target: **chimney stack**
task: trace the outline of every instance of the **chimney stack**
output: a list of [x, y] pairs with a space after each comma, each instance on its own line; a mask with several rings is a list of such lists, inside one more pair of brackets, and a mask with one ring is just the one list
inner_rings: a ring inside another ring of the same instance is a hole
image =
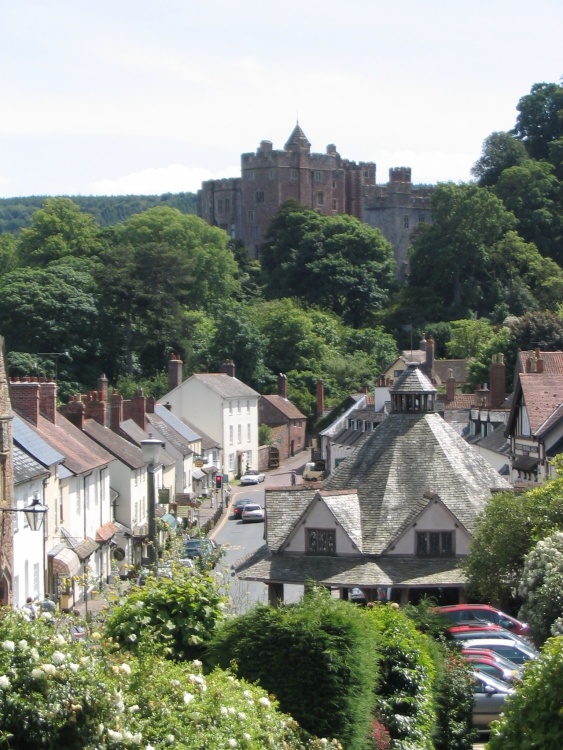
[[105, 374], [101, 374], [103, 375], [98, 379], [98, 388], [99, 396], [100, 400], [107, 403], [108, 399], [108, 380]]
[[282, 398], [287, 400], [287, 384], [288, 386], [287, 375], [280, 373], [278, 376], [278, 395]]
[[120, 425], [123, 420], [123, 396], [114, 391], [112, 397], [111, 406], [110, 427], [113, 432], [119, 434], [120, 430]]
[[506, 367], [504, 361], [504, 356], [501, 352], [492, 356], [492, 361], [489, 372], [490, 376], [490, 402], [491, 408], [498, 408], [503, 404], [506, 398]]
[[123, 420], [132, 419], [143, 431], [145, 428], [146, 400], [142, 388], [140, 388], [132, 399], [123, 401]]
[[10, 381], [10, 390], [13, 408], [33, 424], [37, 427], [39, 419], [39, 409], [40, 397], [39, 392], [40, 388], [39, 384], [36, 380], [32, 382], [28, 377], [21, 379], [17, 378]]
[[80, 430], [84, 430], [84, 418], [85, 406], [80, 397], [81, 396], [74, 396], [67, 404], [61, 406], [60, 413]]
[[182, 374], [183, 362], [178, 354], [171, 353], [168, 364], [168, 386], [170, 391], [174, 389], [180, 385], [182, 381]]
[[40, 412], [47, 420], [53, 424], [56, 424], [57, 406], [57, 384], [53, 381], [46, 382], [43, 378], [40, 378], [40, 401], [39, 406]]
[[452, 403], [455, 399], [455, 391], [456, 383], [455, 378], [453, 375], [453, 370], [450, 368], [448, 371], [448, 376], [446, 380], [446, 395], [445, 400], [447, 404]]
[[536, 370], [538, 374], [542, 374], [544, 370], [544, 361], [541, 355], [543, 355], [538, 347], [535, 351], [536, 359]]
[[235, 364], [233, 360], [225, 360], [221, 365], [221, 372], [231, 377], [235, 378]]
[[321, 418], [324, 413], [324, 382], [322, 379], [318, 379], [317, 382], [316, 392], [317, 398], [317, 418]]
[[433, 369], [434, 363], [435, 343], [433, 338], [430, 334], [426, 342], [426, 366], [430, 374]]

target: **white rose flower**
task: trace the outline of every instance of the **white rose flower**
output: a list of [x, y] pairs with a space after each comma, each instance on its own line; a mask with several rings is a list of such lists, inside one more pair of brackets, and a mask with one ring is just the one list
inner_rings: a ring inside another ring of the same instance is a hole
[[32, 659], [36, 661], [39, 660], [39, 654], [38, 650], [34, 647], [33, 646], [30, 650], [30, 655]]
[[249, 741], [251, 738], [250, 734], [244, 732], [243, 737], [246, 741]]
[[45, 675], [44, 674], [43, 670], [39, 668], [34, 668], [31, 672], [31, 677], [36, 680], [41, 678]]
[[64, 663], [66, 657], [63, 653], [59, 651], [54, 651], [51, 658], [53, 664], [58, 665]]
[[196, 668], [201, 668], [202, 666], [202, 662], [199, 660], [193, 660], [193, 666]]
[[173, 744], [175, 742], [175, 738], [174, 735], [170, 734], [168, 736], [167, 734], [166, 740], [169, 744]]
[[76, 663], [70, 663], [69, 665], [69, 669], [74, 673], [76, 673], [78, 671], [79, 667], [80, 666]]
[[44, 673], [50, 676], [54, 676], [57, 672], [56, 667], [52, 664], [44, 664], [40, 666]]
[[224, 706], [222, 706], [220, 710], [220, 713], [223, 715], [227, 715], [228, 713], [228, 709]]
[[261, 705], [267, 708], [270, 707], [271, 703], [269, 699], [265, 697], [261, 697], [259, 701], [260, 705]]
[[10, 640], [6, 640], [2, 642], [2, 649], [6, 651], [13, 652], [15, 649], [15, 645], [14, 641]]
[[0, 689], [4, 690], [8, 690], [11, 686], [11, 684], [9, 678], [5, 675], [1, 675], [0, 678]]
[[238, 714], [238, 718], [243, 721], [246, 720], [246, 714], [243, 712], [239, 712]]
[[52, 618], [52, 613], [50, 612], [45, 611], [41, 613], [41, 618], [42, 618], [46, 620], [51, 620]]
[[66, 640], [63, 635], [59, 633], [59, 634], [56, 635], [55, 640], [58, 644], [62, 645], [66, 644]]
[[131, 642], [136, 642], [137, 638], [136, 634], [132, 633], [128, 636], [128, 640]]
[[234, 738], [230, 738], [228, 742], [229, 746], [229, 747], [233, 748], [237, 746], [237, 742]]
[[185, 692], [183, 696], [183, 699], [185, 704], [189, 704], [194, 698], [195, 696], [192, 694], [188, 692]]
[[123, 663], [120, 667], [121, 672], [126, 673], [124, 674], [130, 675], [131, 673], [131, 668], [129, 664], [125, 663]]
[[120, 741], [123, 739], [123, 735], [121, 732], [108, 729], [107, 733], [110, 738], [114, 741]]
[[142, 741], [142, 735], [139, 731], [139, 733], [133, 734], [131, 738], [131, 742], [136, 745], [140, 745]]
[[28, 645], [28, 643], [25, 639], [21, 639], [18, 643], [18, 647], [23, 650], [27, 649]]
[[130, 713], [137, 713], [140, 709], [140, 707], [136, 704], [130, 706], [129, 709], [128, 709]]

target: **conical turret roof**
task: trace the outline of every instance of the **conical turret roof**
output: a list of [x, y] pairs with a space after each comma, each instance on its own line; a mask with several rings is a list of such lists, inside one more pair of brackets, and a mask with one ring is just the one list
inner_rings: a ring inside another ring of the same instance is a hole
[[405, 393], [409, 394], [416, 393], [437, 393], [436, 389], [428, 377], [423, 373], [418, 364], [413, 362], [408, 364], [407, 369], [403, 371], [390, 390], [391, 393]]
[[285, 145], [285, 150], [291, 150], [296, 147], [310, 149], [311, 145], [304, 133], [298, 122], [297, 122], [295, 127]]

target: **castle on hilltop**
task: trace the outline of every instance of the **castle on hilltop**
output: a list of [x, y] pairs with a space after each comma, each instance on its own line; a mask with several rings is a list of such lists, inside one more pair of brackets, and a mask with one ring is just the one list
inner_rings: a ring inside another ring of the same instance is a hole
[[412, 231], [420, 223], [431, 222], [430, 201], [431, 187], [412, 186], [410, 168], [402, 167], [390, 170], [389, 181], [386, 185], [376, 185], [376, 164], [372, 162], [355, 162], [341, 157], [334, 144], [327, 145], [326, 153], [311, 153], [311, 144], [297, 123], [283, 150], [274, 150], [271, 141], [261, 141], [257, 152], [241, 154], [241, 177], [205, 181], [197, 195], [197, 212], [206, 222], [224, 229], [232, 239], [241, 241], [254, 257], [258, 257], [269, 222], [285, 201], [293, 200], [324, 215], [349, 214], [380, 230], [393, 246], [399, 277], [403, 277], [407, 269], [408, 248]]

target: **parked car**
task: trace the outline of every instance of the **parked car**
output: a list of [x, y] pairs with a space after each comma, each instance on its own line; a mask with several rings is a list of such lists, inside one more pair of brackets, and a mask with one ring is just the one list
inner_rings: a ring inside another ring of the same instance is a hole
[[529, 660], [537, 658], [537, 651], [518, 642], [500, 638], [481, 638], [477, 639], [468, 639], [463, 641], [463, 649], [489, 649], [518, 665], [523, 665]]
[[504, 708], [506, 699], [514, 692], [513, 688], [489, 675], [473, 671], [474, 685], [474, 704], [472, 718], [473, 726], [480, 731], [489, 731], [489, 726], [492, 721], [498, 719]]
[[516, 619], [489, 605], [481, 604], [462, 604], [438, 607], [436, 611], [440, 614], [457, 623], [461, 621], [467, 622], [472, 620], [487, 621], [492, 623], [523, 637], [527, 637], [529, 632], [529, 625]]
[[361, 588], [357, 587], [353, 587], [349, 593], [349, 600], [359, 605], [364, 606], [368, 603], [364, 593]]
[[240, 519], [242, 516], [242, 511], [245, 506], [249, 504], [253, 504], [252, 500], [248, 498], [242, 498], [236, 500], [233, 506], [232, 512], [235, 519]]
[[255, 470], [249, 470], [240, 477], [240, 484], [244, 486], [257, 484], [265, 481], [265, 474]]
[[264, 509], [259, 504], [247, 503], [242, 509], [242, 516], [241, 514], [242, 523], [255, 522], [263, 522], [265, 518]]
[[508, 662], [498, 655], [493, 652], [489, 651], [490, 655], [485, 655], [484, 651], [475, 651], [474, 653], [470, 649], [463, 651], [463, 656], [470, 664], [473, 671], [488, 674], [510, 685], [521, 681], [521, 669], [515, 664]]
[[217, 562], [218, 550], [217, 544], [212, 540], [205, 537], [195, 537], [185, 540], [184, 550], [186, 558], [193, 560], [201, 565], [205, 565], [214, 568]]
[[536, 653], [537, 651], [531, 642], [524, 638], [493, 624], [487, 623], [480, 626], [477, 622], [473, 625], [467, 626], [458, 625], [447, 629], [455, 640], [480, 639], [486, 639], [490, 638], [505, 639], [509, 641], [513, 641]]

